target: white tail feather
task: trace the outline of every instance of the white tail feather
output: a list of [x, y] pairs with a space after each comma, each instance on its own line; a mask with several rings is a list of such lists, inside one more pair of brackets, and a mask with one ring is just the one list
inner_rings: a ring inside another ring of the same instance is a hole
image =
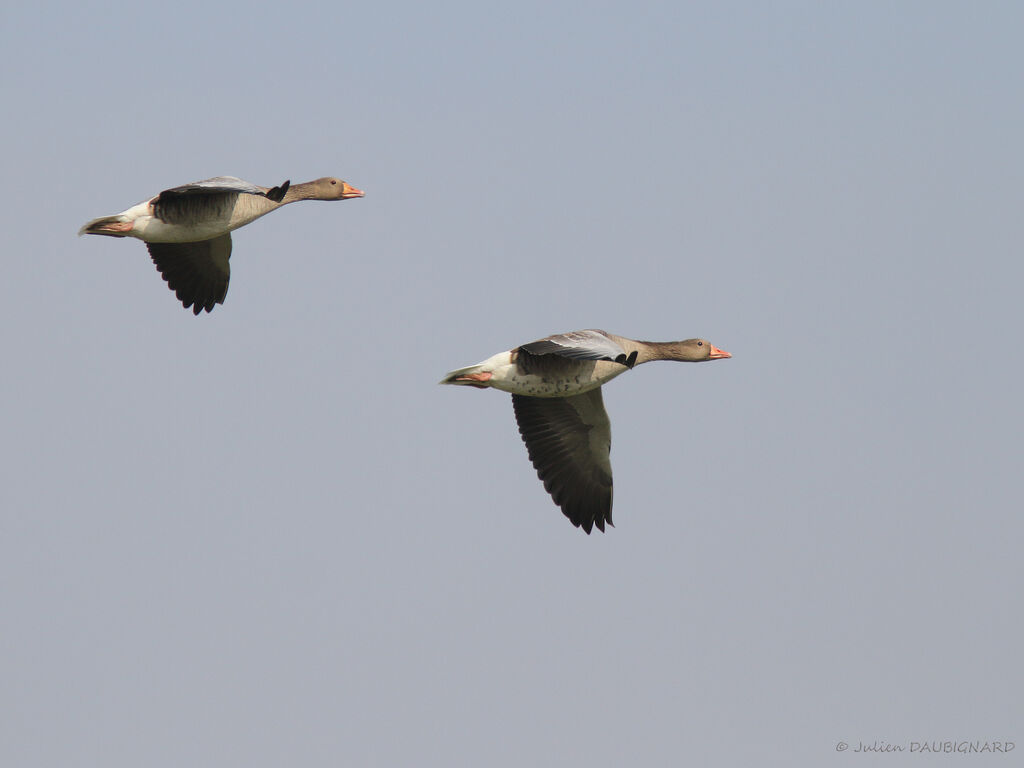
[[454, 370], [446, 374], [439, 384], [470, 385], [479, 386], [479, 382], [469, 381], [463, 381], [455, 380], [459, 377], [481, 372], [487, 367], [483, 364], [474, 365]]

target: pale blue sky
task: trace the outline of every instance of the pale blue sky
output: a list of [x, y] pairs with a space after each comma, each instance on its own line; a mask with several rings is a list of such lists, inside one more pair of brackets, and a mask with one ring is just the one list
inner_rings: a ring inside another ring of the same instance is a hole
[[[0, 597], [0, 763], [13, 766], [515, 766], [928, 764], [927, 756], [836, 754], [836, 742], [975, 739], [1024, 741], [1022, 575], [1020, 354], [1024, 182], [1023, 11], [1018, 4], [624, 3], [398, 3], [181, 3], [171, 6], [61, 4], [0, 10], [2, 100], [5, 366], [0, 385]], [[614, 434], [615, 530], [587, 537], [562, 518], [531, 469], [506, 394], [435, 386], [443, 372], [550, 333], [593, 327], [648, 340], [706, 336], [735, 357], [713, 365], [647, 365], [604, 389]], [[368, 192], [364, 200], [293, 206], [235, 233], [232, 285], [224, 306], [197, 319], [179, 306], [136, 241], [74, 237], [79, 225], [172, 186], [225, 173], [266, 185], [336, 174]]]

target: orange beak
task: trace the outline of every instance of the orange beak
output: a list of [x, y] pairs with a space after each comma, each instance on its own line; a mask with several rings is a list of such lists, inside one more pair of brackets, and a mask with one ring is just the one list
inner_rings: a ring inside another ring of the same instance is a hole
[[341, 199], [359, 198], [364, 197], [365, 193], [363, 191], [351, 186], [346, 182], [342, 182], [343, 186]]
[[731, 354], [712, 345], [711, 344], [711, 349], [709, 359], [731, 358], [733, 356]]

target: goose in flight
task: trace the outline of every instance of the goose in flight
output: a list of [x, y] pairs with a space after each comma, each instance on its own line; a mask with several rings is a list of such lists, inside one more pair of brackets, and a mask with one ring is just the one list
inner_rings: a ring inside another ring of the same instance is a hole
[[545, 487], [567, 518], [590, 535], [593, 526], [604, 532], [606, 523], [612, 525], [612, 471], [609, 457], [611, 437], [609, 420], [603, 404], [600, 386], [637, 365], [655, 360], [698, 362], [732, 357], [703, 339], [668, 342], [639, 341], [598, 330], [583, 330], [547, 337], [498, 354], [478, 364], [449, 372], [440, 383], [498, 389], [511, 393], [516, 420], [531, 461]]
[[327, 177], [291, 186], [289, 181], [271, 188], [261, 187], [234, 177], [221, 176], [169, 189], [118, 214], [94, 219], [83, 226], [78, 233], [122, 237], [134, 237], [144, 241], [158, 270], [186, 309], [191, 306], [195, 315], [225, 301], [230, 276], [231, 231], [287, 204], [301, 200], [342, 200], [364, 196], [364, 192], [337, 178]]

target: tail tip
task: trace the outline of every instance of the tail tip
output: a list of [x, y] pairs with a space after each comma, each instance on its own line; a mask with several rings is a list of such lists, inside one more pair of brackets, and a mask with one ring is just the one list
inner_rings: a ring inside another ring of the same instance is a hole
[[134, 227], [134, 221], [122, 215], [115, 215], [92, 220], [88, 222], [79, 229], [78, 235], [89, 234], [103, 235], [115, 237], [127, 237]]

